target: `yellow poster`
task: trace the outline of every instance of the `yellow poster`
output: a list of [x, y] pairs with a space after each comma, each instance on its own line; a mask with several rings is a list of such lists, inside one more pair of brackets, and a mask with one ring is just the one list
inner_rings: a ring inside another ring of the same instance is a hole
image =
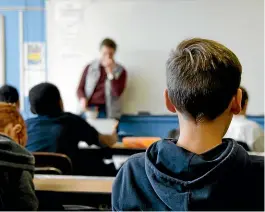
[[34, 69], [36, 70], [45, 69], [45, 57], [44, 44], [40, 42], [27, 42], [29, 43], [25, 43], [25, 68], [28, 69]]

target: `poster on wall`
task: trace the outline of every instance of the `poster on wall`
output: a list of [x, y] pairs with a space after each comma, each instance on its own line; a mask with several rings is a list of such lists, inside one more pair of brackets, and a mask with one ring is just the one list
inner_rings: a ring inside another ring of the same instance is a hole
[[[55, 2], [54, 17], [55, 17], [56, 29], [58, 32], [57, 40], [56, 43], [60, 43], [59, 44], [64, 47], [59, 49], [59, 53], [62, 58], [67, 60], [72, 59], [77, 59], [81, 57], [80, 53], [75, 50], [75, 45], [77, 38], [78, 40], [78, 35], [80, 35], [80, 30], [82, 27], [84, 16], [85, 9], [85, 5], [82, 1], [62, 0], [58, 0]], [[90, 0], [85, 0], [86, 4]]]
[[46, 63], [45, 58], [45, 44], [42, 42], [25, 42], [24, 45], [24, 59], [25, 57], [24, 63], [23, 86], [24, 92], [24, 96], [28, 96], [29, 90], [34, 86], [42, 82], [46, 82], [46, 78], [45, 63]]
[[61, 24], [72, 25], [78, 24], [83, 20], [84, 10], [84, 6], [81, 2], [69, 0], [60, 0], [62, 1], [57, 1], [55, 5], [55, 20]]
[[24, 44], [25, 58], [25, 69], [32, 70], [45, 70], [45, 44], [41, 42], [27, 42]]

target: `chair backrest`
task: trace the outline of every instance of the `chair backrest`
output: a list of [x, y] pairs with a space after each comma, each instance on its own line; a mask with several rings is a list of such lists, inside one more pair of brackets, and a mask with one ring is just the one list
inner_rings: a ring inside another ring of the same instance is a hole
[[[35, 158], [35, 172], [43, 172], [44, 174], [44, 168], [46, 168], [46, 171], [48, 172], [52, 171], [53, 173], [55, 169], [59, 170], [61, 173], [65, 175], [72, 174], [72, 164], [71, 160], [67, 155], [56, 153], [38, 152], [34, 152], [33, 155]], [[50, 169], [52, 168], [53, 170]]]
[[35, 174], [41, 174], [56, 175], [62, 175], [61, 169], [60, 171], [59, 169], [52, 167], [36, 167], [35, 170]]

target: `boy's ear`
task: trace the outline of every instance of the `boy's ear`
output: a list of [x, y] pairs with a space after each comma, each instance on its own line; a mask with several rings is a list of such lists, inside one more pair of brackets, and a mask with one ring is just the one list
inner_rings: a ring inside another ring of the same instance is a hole
[[16, 107], [19, 112], [20, 109], [20, 103], [19, 99], [16, 103]]
[[172, 103], [170, 99], [168, 94], [168, 90], [166, 88], [164, 92], [165, 103], [168, 110], [173, 113], [176, 113], [176, 109], [174, 105]]
[[16, 124], [13, 128], [12, 130], [13, 130], [15, 134], [19, 134], [22, 130], [22, 126], [20, 124]]
[[237, 114], [239, 114], [241, 112], [242, 108], [241, 109], [242, 94], [242, 90], [239, 88], [237, 91], [236, 95], [232, 98], [231, 107], [231, 112], [236, 115]]
[[59, 104], [62, 111], [64, 111], [64, 105], [62, 100], [61, 98]]

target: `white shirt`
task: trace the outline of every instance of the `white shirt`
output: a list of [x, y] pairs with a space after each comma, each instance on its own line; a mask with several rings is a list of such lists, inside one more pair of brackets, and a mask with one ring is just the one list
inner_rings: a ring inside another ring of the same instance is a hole
[[231, 138], [237, 141], [241, 141], [247, 143], [249, 147], [252, 151], [256, 151], [261, 152], [259, 151], [264, 151], [264, 132], [262, 128], [255, 122], [246, 118], [246, 116], [242, 115], [234, 115], [228, 130], [224, 137], [225, 138]]

